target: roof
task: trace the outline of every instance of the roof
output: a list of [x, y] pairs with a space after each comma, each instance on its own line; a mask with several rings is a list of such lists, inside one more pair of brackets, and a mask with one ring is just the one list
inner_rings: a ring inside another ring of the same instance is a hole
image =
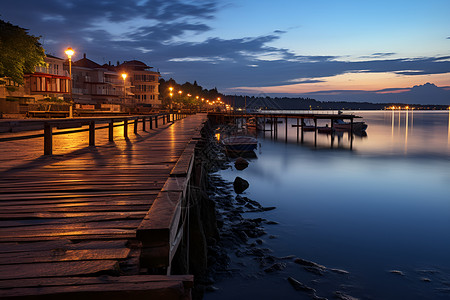
[[143, 70], [153, 68], [140, 61], [134, 60], [130, 60], [132, 61], [125, 61], [117, 67], [129, 68], [137, 70]]
[[46, 54], [46, 57], [49, 58], [61, 60], [65, 60], [63, 59], [49, 54]]
[[89, 68], [93, 69], [98, 68], [102, 68], [102, 66], [89, 59], [88, 59], [85, 57], [81, 59], [72, 63], [73, 66]]

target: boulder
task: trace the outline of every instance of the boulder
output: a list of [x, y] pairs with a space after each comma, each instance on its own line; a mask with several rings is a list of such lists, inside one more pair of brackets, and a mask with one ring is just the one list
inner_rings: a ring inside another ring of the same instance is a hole
[[241, 157], [240, 157], [236, 159], [235, 164], [235, 168], [238, 170], [243, 170], [248, 167], [249, 163], [248, 161]]
[[233, 184], [234, 190], [237, 194], [241, 194], [242, 193], [249, 187], [249, 183], [246, 180], [239, 177], [236, 177], [236, 178]]

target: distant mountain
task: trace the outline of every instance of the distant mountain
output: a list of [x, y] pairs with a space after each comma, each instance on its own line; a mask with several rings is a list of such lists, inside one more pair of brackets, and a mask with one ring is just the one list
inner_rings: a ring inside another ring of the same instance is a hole
[[450, 91], [444, 88], [438, 87], [434, 84], [430, 83], [427, 83], [423, 85], [417, 85], [412, 88], [409, 92], [404, 92], [402, 96], [404, 97], [406, 103], [432, 104], [441, 104], [446, 105], [446, 104], [450, 105]]
[[345, 91], [317, 92], [306, 95], [321, 101], [339, 101], [362, 102], [387, 103], [397, 103], [414, 104], [431, 105], [435, 104], [440, 105], [450, 105], [450, 87], [439, 87], [432, 83], [425, 83], [427, 84], [413, 86], [412, 88], [402, 89], [393, 89], [370, 92], [364, 91]]
[[283, 97], [225, 96], [224, 98], [227, 103], [237, 107], [272, 109], [332, 109], [359, 110], [357, 109], [375, 110], [382, 109], [392, 105], [396, 106], [413, 105], [418, 108], [441, 109], [446, 109], [450, 104], [450, 88], [437, 87], [435, 84], [429, 83], [422, 85], [418, 85], [405, 90], [393, 89], [374, 92], [354, 91], [334, 91], [330, 94], [317, 92], [314, 97], [316, 99], [311, 98], [311, 94], [307, 97]]

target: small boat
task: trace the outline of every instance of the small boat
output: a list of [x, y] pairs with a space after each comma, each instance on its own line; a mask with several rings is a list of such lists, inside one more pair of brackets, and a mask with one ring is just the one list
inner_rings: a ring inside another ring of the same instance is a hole
[[264, 125], [259, 123], [256, 118], [252, 118], [254, 117], [250, 118], [249, 118], [246, 124], [247, 129], [260, 130], [264, 130]]
[[339, 130], [351, 130], [352, 126], [353, 126], [353, 132], [359, 132], [364, 131], [367, 129], [368, 125], [364, 122], [353, 122], [353, 125], [352, 124], [351, 122], [346, 122], [341, 119], [337, 119], [333, 121], [333, 125], [334, 129]]
[[221, 141], [227, 151], [236, 152], [247, 152], [252, 151], [257, 148], [257, 139], [253, 137], [247, 136], [235, 136], [231, 137], [225, 138]]
[[322, 126], [317, 128], [318, 133], [324, 133], [328, 134], [333, 132], [333, 129], [326, 124], [326, 126]]

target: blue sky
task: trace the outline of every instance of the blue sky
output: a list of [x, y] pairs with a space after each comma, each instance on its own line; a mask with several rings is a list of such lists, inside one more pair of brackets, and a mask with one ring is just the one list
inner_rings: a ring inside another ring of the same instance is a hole
[[[222, 93], [260, 95], [312, 95], [319, 100], [345, 100], [357, 93], [360, 101], [365, 101], [369, 95], [382, 94], [387, 102], [386, 90], [394, 93], [406, 91], [429, 82], [435, 84], [441, 93], [450, 89], [450, 0], [411, 1], [395, 0], [387, 1], [285, 0], [271, 1], [241, 0], [202, 0], [196, 1], [174, 0], [99, 1], [85, 0], [18, 0], [2, 3], [0, 18], [30, 30], [32, 34], [42, 36], [42, 43], [48, 53], [62, 57], [66, 47], [70, 46], [76, 50], [75, 60], [86, 53], [88, 58], [100, 63], [139, 59], [153, 66], [167, 79], [172, 77], [179, 82], [195, 81], [208, 88], [217, 87]], [[439, 103], [450, 104], [443, 93]]]

